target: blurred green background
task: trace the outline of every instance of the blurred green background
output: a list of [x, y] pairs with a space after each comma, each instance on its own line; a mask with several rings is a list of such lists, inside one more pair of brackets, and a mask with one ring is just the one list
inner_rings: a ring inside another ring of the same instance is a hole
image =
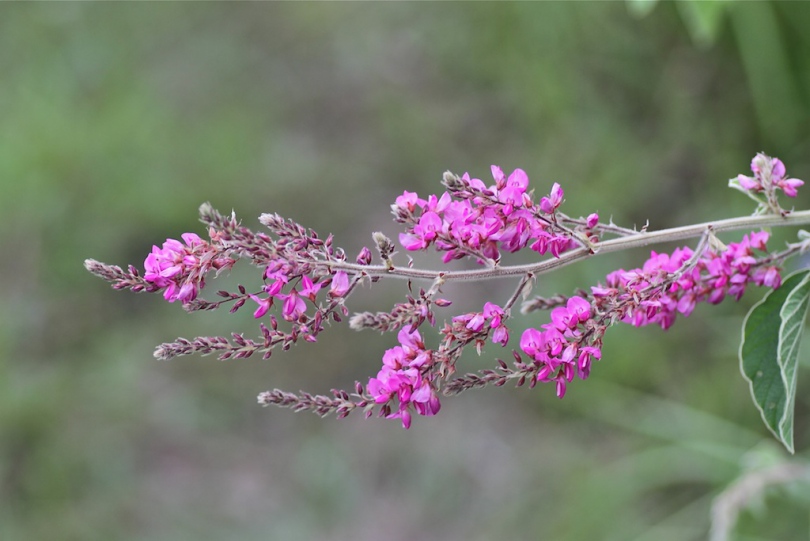
[[[736, 354], [742, 317], [762, 293], [753, 289], [741, 303], [701, 308], [670, 330], [615, 328], [607, 336], [603, 361], [560, 402], [551, 388], [477, 390], [446, 401], [439, 417], [417, 420], [407, 433], [395, 421], [355, 418], [340, 421], [256, 406], [257, 393], [275, 387], [324, 393], [377, 373], [382, 353], [396, 338], [334, 328], [319, 340], [264, 361], [181, 358], [165, 364], [152, 360], [153, 346], [180, 336], [258, 332], [249, 312], [188, 314], [158, 297], [115, 292], [82, 268], [84, 258], [140, 266], [151, 245], [189, 230], [204, 234], [195, 213], [204, 200], [258, 228], [258, 214], [277, 211], [336, 238], [351, 254], [371, 243], [371, 230], [397, 235], [387, 207], [405, 189], [434, 194], [445, 169], [487, 178], [490, 163], [524, 168], [541, 194], [556, 180], [566, 189], [568, 214], [585, 215], [595, 210], [623, 225], [659, 228], [749, 213], [749, 201], [724, 187], [760, 150], [781, 157], [792, 174], [810, 181], [810, 6], [804, 3], [572, 3], [3, 4], [0, 8], [0, 200], [3, 295], [0, 330], [0, 536], [1, 540], [453, 540], [524, 539], [689, 540], [707, 537], [711, 499], [754, 462], [783, 459], [761, 423], [738, 369]], [[808, 499], [778, 491], [768, 495], [758, 515], [744, 515], [740, 539], [808, 539]], [[640, 264], [644, 250], [599, 258], [543, 279], [536, 291], [550, 293], [588, 286], [616, 267]], [[511, 283], [448, 288], [456, 312], [509, 296]], [[381, 284], [352, 298], [352, 309], [387, 309], [404, 294], [404, 283]], [[797, 405], [797, 450], [810, 446], [810, 380], [803, 375]], [[489, 347], [481, 358], [465, 357], [465, 369], [479, 369], [503, 352]], [[252, 269], [241, 269], [222, 282], [253, 281]], [[541, 315], [519, 319], [513, 332], [546, 321]], [[779, 231], [774, 246], [796, 233]], [[808, 209], [806, 192], [794, 203]]]

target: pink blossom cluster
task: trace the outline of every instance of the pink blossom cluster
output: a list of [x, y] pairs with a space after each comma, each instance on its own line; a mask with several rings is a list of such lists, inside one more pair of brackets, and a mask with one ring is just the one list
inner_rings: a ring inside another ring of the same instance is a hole
[[[210, 310], [232, 302], [232, 312], [253, 301], [257, 320], [269, 316], [269, 324], [259, 323], [261, 334], [257, 341], [243, 336], [182, 338], [159, 346], [154, 355], [161, 360], [196, 353], [217, 355], [219, 359], [242, 359], [261, 353], [267, 359], [276, 346], [286, 350], [300, 340], [314, 342], [329, 320], [338, 322], [349, 313], [344, 301], [361, 283], [373, 284], [392, 275], [408, 279], [409, 295], [389, 311], [356, 313], [349, 321], [351, 328], [398, 333], [398, 345], [384, 352], [381, 370], [364, 385], [356, 383], [354, 395], [334, 390], [332, 396], [287, 393], [277, 390], [260, 394], [259, 402], [343, 417], [355, 409], [399, 420], [405, 429], [411, 426], [413, 413], [428, 417], [440, 411], [439, 388], [447, 395], [488, 385], [554, 382], [560, 399], [574, 378], [588, 378], [593, 361], [601, 358], [602, 340], [607, 328], [618, 320], [636, 326], [656, 324], [667, 330], [679, 315], [689, 316], [699, 302], [718, 304], [727, 296], [740, 300], [749, 284], [779, 288], [782, 280], [778, 264], [788, 256], [806, 251], [806, 242], [792, 245], [785, 251], [767, 255], [768, 232], [751, 232], [739, 242], [705, 251], [708, 237], [696, 251], [684, 246], [669, 253], [652, 253], [640, 268], [610, 272], [603, 283], [572, 297], [557, 295], [523, 304], [533, 310], [551, 309], [549, 322], [521, 333], [514, 368], [499, 359], [498, 368], [452, 378], [463, 349], [474, 344], [479, 353], [488, 341], [506, 347], [511, 335], [506, 323], [513, 306], [546, 264], [500, 267], [500, 253], [529, 249], [556, 257], [579, 244], [597, 252], [596, 233], [627, 237], [627, 248], [643, 233], [600, 222], [595, 212], [585, 219], [571, 219], [559, 210], [565, 195], [558, 183], [535, 203], [526, 172], [517, 168], [508, 176], [494, 164], [490, 170], [495, 183], [488, 186], [480, 179], [446, 173], [443, 182], [446, 192], [423, 199], [406, 190], [391, 207], [397, 221], [407, 227], [398, 239], [409, 252], [433, 247], [442, 253], [444, 263], [469, 256], [492, 267], [478, 271], [436, 273], [393, 264], [394, 243], [380, 232], [373, 235], [382, 265], [372, 265], [372, 252], [364, 247], [353, 263], [348, 263], [344, 250], [332, 246], [332, 235], [322, 239], [315, 232], [277, 214], [263, 214], [259, 220], [270, 232], [256, 233], [205, 204], [200, 207], [201, 220], [209, 227], [209, 241], [189, 232], [154, 247], [144, 262], [145, 274], [87, 259], [86, 268], [122, 290], [161, 292], [170, 303], [179, 300], [188, 311]], [[510, 298], [502, 306], [487, 301], [480, 311], [457, 315], [441, 327], [442, 342], [433, 350], [427, 348], [418, 330], [425, 322], [436, 325], [433, 307], [448, 307], [451, 301], [436, 297], [445, 282], [520, 275], [522, 280]], [[729, 183], [759, 202], [758, 212], [784, 217], [791, 213], [778, 206], [777, 189], [794, 198], [803, 181], [788, 177], [781, 160], [758, 154], [751, 162], [752, 177], [740, 175]], [[251, 292], [239, 284], [238, 292], [218, 291], [218, 302], [198, 298], [208, 272], [231, 268], [238, 259], [245, 259], [261, 269], [261, 283]], [[411, 279], [433, 279], [433, 287], [413, 293]], [[270, 310], [275, 305], [290, 331], [283, 330]]]
[[[170, 303], [179, 300], [185, 305], [194, 301], [205, 286], [205, 276], [211, 269], [218, 270], [232, 266], [235, 260], [225, 256], [222, 248], [205, 241], [193, 233], [184, 233], [181, 237], [183, 242], [173, 239], [167, 239], [161, 248], [154, 246], [144, 263], [145, 269], [144, 280], [153, 284], [159, 289], [165, 288], [164, 296]], [[247, 295], [241, 287], [242, 296], [250, 298], [258, 304], [253, 316], [258, 319], [266, 315], [277, 299], [282, 303], [281, 315], [284, 319], [291, 322], [303, 322], [307, 320], [307, 300], [317, 307], [316, 299], [320, 290], [328, 284], [330, 298], [339, 298], [345, 296], [351, 287], [348, 272], [338, 270], [324, 280], [304, 274], [301, 265], [276, 253], [263, 270], [264, 285], [261, 292]], [[370, 261], [370, 251], [365, 247], [357, 261]], [[234, 305], [234, 311], [243, 305], [244, 299]], [[235, 299], [240, 297], [228, 294], [226, 298]], [[288, 291], [283, 291], [292, 283]], [[272, 322], [275, 328], [275, 317]]]
[[521, 350], [532, 359], [537, 367], [536, 380], [540, 382], [556, 381], [556, 394], [561, 399], [565, 394], [567, 385], [577, 375], [582, 379], [586, 379], [590, 372], [592, 360], [601, 358], [600, 342], [596, 341], [590, 345], [586, 345], [584, 338], [592, 315], [591, 304], [584, 298], [577, 296], [569, 297], [566, 306], [555, 307], [551, 313], [551, 322], [542, 326], [542, 330], [531, 328], [526, 329], [521, 336], [520, 345]]
[[187, 304], [195, 299], [205, 284], [205, 274], [212, 269], [220, 270], [233, 264], [233, 260], [221, 257], [219, 253], [212, 245], [193, 233], [185, 233], [181, 236], [183, 242], [173, 239], [167, 239], [161, 248], [154, 246], [144, 262], [145, 271], [144, 280], [164, 290], [164, 298], [170, 302], [178, 300], [183, 304]]
[[[514, 253], [530, 244], [531, 249], [541, 254], [549, 252], [556, 257], [574, 246], [570, 233], [557, 226], [555, 213], [563, 201], [564, 192], [556, 182], [549, 193], [536, 204], [528, 192], [529, 178], [522, 169], [516, 169], [507, 178], [499, 166], [492, 165], [491, 170], [495, 183], [488, 188], [480, 179], [470, 177], [467, 173], [454, 179], [458, 184], [451, 193], [445, 192], [439, 197], [432, 195], [426, 200], [419, 197], [416, 193], [405, 191], [392, 206], [393, 213], [402, 221], [409, 222], [411, 227], [399, 236], [400, 243], [409, 251], [427, 249], [432, 243], [438, 250], [446, 252], [443, 258], [445, 263], [471, 254], [485, 257], [497, 262], [501, 250]], [[587, 221], [588, 227], [594, 227], [598, 222], [598, 215], [592, 214]]]
[[249, 295], [259, 306], [254, 313], [254, 318], [262, 318], [273, 305], [275, 298], [283, 302], [282, 309], [282, 317], [288, 321], [295, 322], [306, 316], [307, 308], [306, 299], [316, 304], [317, 295], [321, 288], [328, 283], [329, 287], [329, 296], [333, 298], [345, 296], [350, 286], [349, 275], [344, 271], [337, 271], [328, 281], [320, 282], [318, 278], [313, 279], [303, 274], [295, 287], [294, 285], [288, 293], [283, 292], [284, 287], [291, 281], [290, 276], [274, 266], [265, 269], [265, 280], [273, 280], [262, 288], [267, 297], [262, 297], [253, 294]]
[[503, 309], [499, 306], [488, 301], [484, 306], [482, 312], [475, 312], [464, 314], [457, 316], [452, 319], [453, 325], [446, 334], [451, 335], [454, 339], [465, 342], [476, 339], [474, 337], [486, 329], [491, 331], [491, 338], [494, 343], [504, 346], [508, 343], [509, 337], [509, 330], [505, 323], [505, 314]]
[[740, 174], [737, 178], [740, 186], [747, 190], [757, 193], [774, 189], [779, 188], [789, 197], [797, 197], [797, 188], [803, 185], [804, 181], [794, 178], [786, 178], [786, 170], [782, 161], [777, 158], [771, 158], [759, 152], [752, 160], [751, 165], [751, 169], [754, 174], [753, 178]]
[[258, 304], [258, 308], [254, 311], [254, 318], [258, 319], [264, 316], [274, 304], [274, 300], [277, 299], [282, 302], [282, 318], [293, 323], [307, 318], [307, 299], [317, 307], [316, 298], [321, 288], [328, 283], [329, 287], [329, 296], [333, 298], [345, 296], [350, 286], [349, 275], [344, 271], [337, 271], [329, 280], [321, 282], [318, 278], [313, 279], [306, 275], [300, 276], [300, 280], [286, 294], [283, 290], [291, 280], [289, 275], [282, 272], [276, 266], [265, 269], [265, 280], [272, 280], [272, 282], [265, 285], [262, 291], [268, 296], [262, 297], [255, 294], [249, 294], [250, 298]]
[[591, 288], [597, 306], [607, 308], [618, 307], [622, 321], [638, 327], [650, 324], [657, 324], [666, 329], [672, 326], [678, 313], [688, 317], [698, 302], [720, 303], [727, 295], [739, 300], [749, 283], [776, 288], [782, 283], [778, 266], [758, 265], [754, 250], [766, 252], [769, 233], [762, 231], [748, 234], [738, 243], [731, 243], [722, 252], [708, 251], [702, 255], [692, 268], [687, 268], [678, 279], [664, 289], [656, 288], [674, 273], [679, 273], [693, 256], [693, 251], [689, 247], [678, 248], [671, 254], [651, 252], [651, 256], [640, 269], [614, 271], [606, 277], [606, 286], [595, 286]]
[[[387, 350], [383, 357], [383, 366], [375, 378], [370, 378], [367, 389], [377, 404], [384, 404], [385, 418], [399, 418], [404, 428], [409, 428], [411, 423], [411, 413], [412, 407], [419, 415], [428, 416], [436, 415], [441, 407], [439, 398], [430, 381], [430, 369], [433, 362], [432, 351], [425, 348], [421, 336], [417, 330], [401, 329], [398, 334], [400, 345]], [[399, 402], [395, 412], [391, 410], [391, 403], [395, 399]]]

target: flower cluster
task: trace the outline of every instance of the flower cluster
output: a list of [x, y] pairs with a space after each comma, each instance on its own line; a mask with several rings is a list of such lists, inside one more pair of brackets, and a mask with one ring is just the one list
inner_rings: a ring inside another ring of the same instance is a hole
[[[441, 405], [435, 389], [431, 384], [432, 374], [430, 370], [433, 363], [432, 351], [425, 348], [421, 336], [417, 330], [401, 329], [398, 334], [400, 345], [387, 350], [383, 357], [383, 366], [375, 378], [370, 378], [367, 388], [375, 403], [383, 405], [383, 414], [388, 418], [399, 418], [404, 428], [409, 428], [411, 424], [411, 411], [413, 407], [419, 415], [428, 416], [435, 415], [440, 409]], [[394, 410], [391, 405], [395, 398], [398, 403]]]
[[739, 301], [749, 283], [777, 288], [782, 283], [778, 266], [761, 264], [757, 259], [754, 250], [767, 251], [766, 243], [769, 237], [768, 232], [760, 231], [744, 236], [740, 243], [730, 243], [723, 251], [706, 250], [698, 259], [689, 247], [678, 248], [671, 254], [651, 252], [651, 256], [642, 267], [628, 271], [621, 269], [610, 273], [606, 278], [606, 285], [593, 286], [591, 290], [597, 308], [603, 312], [612, 312], [620, 320], [638, 327], [656, 323], [664, 329], [671, 327], [679, 313], [685, 316], [690, 315], [698, 302], [719, 303], [728, 295]]
[[205, 285], [205, 276], [210, 269], [220, 270], [231, 266], [234, 262], [229, 258], [221, 257], [217, 249], [194, 233], [185, 233], [181, 236], [183, 242], [173, 239], [167, 239], [161, 248], [154, 246], [144, 262], [144, 280], [160, 289], [164, 289], [164, 298], [170, 302], [180, 300], [182, 304], [187, 304], [194, 300]]
[[782, 190], [789, 197], [797, 197], [797, 188], [803, 185], [804, 181], [794, 178], [786, 178], [786, 170], [782, 161], [777, 158], [772, 158], [760, 153], [753, 158], [751, 165], [751, 169], [755, 176], [751, 177], [740, 174], [737, 178], [740, 186], [745, 189], [755, 193], [771, 191], [778, 188]]
[[[387, 312], [358, 312], [349, 319], [351, 329], [398, 333], [398, 344], [385, 352], [379, 372], [364, 385], [356, 381], [353, 393], [333, 389], [332, 396], [288, 393], [277, 389], [261, 393], [258, 402], [343, 417], [356, 410], [398, 420], [408, 429], [414, 413], [429, 417], [440, 410], [439, 391], [447, 395], [487, 385], [555, 383], [560, 399], [574, 378], [587, 379], [593, 361], [601, 359], [602, 341], [608, 327], [618, 321], [638, 326], [653, 324], [669, 329], [679, 315], [688, 316], [699, 302], [717, 304], [727, 297], [739, 299], [750, 283], [775, 288], [781, 285], [780, 263], [788, 257], [809, 250], [810, 240], [790, 245], [784, 252], [768, 253], [768, 232], [754, 232], [725, 247], [712, 235], [716, 223], [649, 233], [600, 222], [597, 213], [575, 220], [559, 211], [565, 195], [558, 183], [535, 203], [526, 172], [517, 168], [508, 176], [497, 166], [490, 167], [494, 183], [488, 187], [480, 179], [446, 173], [442, 181], [447, 191], [424, 199], [406, 190], [391, 207], [396, 221], [406, 225], [399, 242], [409, 252], [433, 247], [443, 253], [443, 263], [468, 256], [488, 265], [484, 269], [435, 271], [394, 264], [395, 244], [382, 233], [372, 234], [382, 265], [372, 265], [372, 251], [364, 247], [352, 263], [334, 241], [277, 214], [264, 214], [258, 219], [269, 231], [256, 233], [205, 204], [200, 208], [201, 220], [209, 229], [209, 242], [190, 232], [154, 247], [144, 262], [145, 273], [87, 260], [86, 269], [112, 283], [116, 289], [162, 293], [168, 302], [179, 300], [186, 310], [212, 310], [229, 303], [233, 313], [250, 301], [262, 335], [253, 340], [242, 335], [184, 338], [160, 345], [154, 353], [159, 360], [192, 354], [215, 354], [220, 359], [242, 359], [258, 354], [267, 359], [275, 348], [287, 349], [302, 341], [315, 341], [324, 328], [350, 314], [345, 302], [357, 287], [393, 277], [407, 279], [408, 295]], [[569, 297], [560, 294], [524, 302], [523, 311], [550, 310], [550, 321], [522, 332], [512, 366], [500, 359], [496, 368], [458, 376], [455, 367], [466, 347], [474, 347], [480, 354], [488, 341], [506, 348], [511, 340], [507, 321], [518, 298], [527, 296], [539, 274], [595, 254], [660, 241], [705, 235], [698, 248], [681, 247], [670, 253], [653, 253], [640, 268], [610, 272], [603, 283]], [[776, 189], [793, 198], [803, 181], [787, 177], [782, 162], [759, 153], [752, 162], [753, 177], [740, 175], [730, 183], [756, 200], [760, 216], [720, 221], [725, 230], [784, 224], [793, 218], [777, 204]], [[438, 323], [434, 308], [445, 309], [453, 303], [439, 295], [446, 283], [510, 277], [520, 279], [512, 295], [504, 303], [486, 302], [481, 311], [449, 316], [437, 330], [442, 339], [433, 350], [426, 347], [419, 330]], [[253, 292], [239, 284], [237, 292], [217, 291], [217, 302], [200, 298], [208, 272], [230, 269], [241, 258], [261, 269]], [[525, 265], [501, 266], [501, 253], [527, 249], [554, 257]], [[430, 280], [430, 288], [413, 289], [412, 280]], [[618, 237], [602, 241], [603, 234]]]
[[[543, 197], [539, 203], [534, 203], [528, 190], [529, 178], [522, 169], [516, 169], [507, 178], [499, 166], [492, 165], [491, 170], [495, 183], [488, 187], [480, 179], [472, 178], [466, 172], [461, 178], [451, 174], [445, 174], [445, 185], [450, 189], [440, 196], [432, 195], [425, 201], [415, 193], [406, 191], [397, 198], [392, 210], [398, 221], [409, 224], [409, 230], [399, 235], [400, 242], [408, 251], [423, 250], [433, 245], [440, 251], [446, 252], [443, 258], [444, 263], [470, 255], [482, 260], [494, 262], [500, 260], [500, 250], [515, 252], [528, 246], [539, 254], [551, 253], [555, 257], [576, 245], [574, 232], [560, 224], [557, 218], [557, 210], [563, 201], [564, 193], [559, 184], [555, 183], [548, 196]], [[584, 228], [593, 228], [598, 222], [598, 215], [590, 214]]]
[[595, 340], [587, 345], [586, 337], [594, 328], [591, 318], [591, 305], [585, 298], [574, 296], [568, 299], [566, 305], [554, 308], [551, 313], [551, 322], [542, 326], [542, 331], [535, 328], [529, 328], [524, 331], [520, 340], [520, 349], [533, 360], [536, 370], [535, 379], [540, 382], [556, 381], [556, 392], [558, 397], [562, 398], [566, 391], [566, 384], [571, 382], [576, 374], [582, 379], [586, 379], [590, 372], [592, 360], [601, 358], [601, 340]]
[[453, 326], [444, 334], [451, 335], [456, 341], [467, 342], [474, 340], [479, 333], [491, 331], [491, 338], [494, 343], [506, 346], [509, 339], [509, 330], [505, 323], [505, 313], [502, 307], [488, 301], [484, 306], [482, 312], [469, 313], [457, 316], [452, 319]]

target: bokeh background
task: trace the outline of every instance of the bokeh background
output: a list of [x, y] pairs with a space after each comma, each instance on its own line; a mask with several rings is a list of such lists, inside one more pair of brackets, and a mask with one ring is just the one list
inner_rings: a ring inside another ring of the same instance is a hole
[[[718, 307], [702, 306], [671, 330], [615, 328], [607, 335], [603, 361], [560, 402], [551, 388], [481, 390], [444, 401], [443, 412], [404, 431], [396, 421], [354, 418], [339, 421], [256, 406], [256, 394], [272, 387], [325, 393], [377, 373], [382, 353], [396, 338], [333, 328], [316, 344], [306, 344], [266, 361], [182, 358], [163, 364], [151, 358], [154, 345], [181, 336], [258, 332], [249, 312], [189, 314], [155, 296], [115, 292], [82, 268], [84, 258], [140, 266], [151, 245], [190, 230], [203, 234], [195, 212], [204, 200], [258, 228], [258, 214], [275, 210], [336, 239], [352, 254], [371, 242], [370, 231], [398, 232], [387, 207], [404, 189], [434, 194], [445, 169], [487, 178], [490, 163], [524, 168], [541, 194], [557, 180], [567, 191], [566, 213], [583, 216], [595, 210], [623, 225], [659, 228], [749, 213], [749, 200], [726, 189], [727, 179], [745, 171], [757, 150], [780, 156], [794, 175], [810, 180], [810, 7], [804, 3], [569, 3], [3, 4], [0, 8], [0, 284], [0, 540], [453, 540], [524, 539], [689, 540], [706, 538], [712, 499], [752, 465], [785, 458], [763, 427], [739, 372], [736, 355], [742, 318], [761, 291]], [[807, 495], [775, 490], [742, 518], [740, 539], [808, 539]], [[568, 292], [594, 283], [615, 267], [636, 267], [645, 257], [645, 250], [596, 258], [541, 280], [538, 293]], [[508, 297], [513, 284], [496, 282], [448, 289], [456, 312], [479, 308], [485, 299]], [[404, 283], [382, 284], [353, 298], [353, 310], [385, 310], [404, 295]], [[809, 378], [802, 376], [797, 404], [797, 446], [800, 456], [810, 443]], [[465, 368], [478, 370], [503, 352], [488, 348], [482, 357], [464, 357]], [[225, 285], [256, 279], [249, 268], [222, 279]], [[543, 314], [518, 319], [513, 333], [545, 321]], [[808, 208], [808, 194], [800, 194], [796, 208]], [[796, 234], [779, 231], [774, 245]]]

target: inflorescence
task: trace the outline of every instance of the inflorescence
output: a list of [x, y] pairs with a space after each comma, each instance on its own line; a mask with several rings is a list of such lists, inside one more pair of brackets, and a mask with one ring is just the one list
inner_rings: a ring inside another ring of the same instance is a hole
[[[669, 254], [653, 252], [639, 269], [613, 271], [599, 284], [571, 295], [527, 298], [537, 276], [554, 265], [501, 266], [501, 255], [527, 249], [561, 262], [564, 253], [570, 261], [598, 253], [602, 237], [613, 236], [612, 245], [637, 243], [649, 233], [601, 222], [595, 212], [584, 218], [571, 218], [560, 211], [565, 192], [555, 183], [548, 194], [536, 201], [526, 173], [518, 168], [507, 176], [498, 166], [492, 166], [493, 185], [467, 175], [444, 174], [444, 193], [423, 198], [406, 190], [391, 206], [395, 221], [405, 225], [398, 242], [406, 251], [439, 251], [444, 264], [467, 257], [481, 265], [479, 271], [427, 271], [394, 265], [395, 243], [379, 232], [373, 236], [382, 265], [372, 265], [372, 251], [364, 247], [352, 262], [329, 236], [322, 240], [315, 232], [277, 214], [264, 214], [259, 219], [269, 232], [254, 232], [205, 204], [200, 207], [201, 221], [208, 227], [209, 241], [191, 232], [152, 248], [144, 263], [145, 273], [87, 260], [84, 266], [119, 289], [162, 293], [169, 302], [179, 301], [187, 311], [212, 310], [228, 304], [233, 313], [249, 302], [262, 334], [254, 340], [235, 332], [229, 337], [179, 338], [156, 348], [155, 357], [164, 360], [186, 354], [216, 354], [219, 359], [246, 358], [258, 353], [266, 360], [277, 347], [285, 350], [302, 341], [315, 342], [327, 324], [350, 316], [345, 302], [358, 286], [391, 277], [409, 279], [409, 295], [388, 312], [354, 314], [349, 321], [351, 328], [397, 333], [398, 344], [383, 354], [381, 370], [365, 384], [356, 381], [353, 391], [332, 390], [332, 396], [288, 393], [277, 389], [259, 394], [258, 403], [344, 417], [356, 409], [398, 420], [408, 429], [414, 413], [428, 417], [440, 411], [440, 396], [489, 385], [501, 386], [512, 380], [519, 386], [553, 382], [561, 399], [574, 378], [587, 379], [594, 360], [600, 360], [605, 330], [618, 321], [636, 326], [654, 324], [668, 329], [679, 315], [688, 316], [699, 302], [718, 303], [728, 296], [739, 300], [749, 283], [778, 289], [781, 282], [780, 265], [784, 259], [807, 248], [805, 240], [777, 253], [768, 253], [766, 231], [750, 232], [738, 243], [722, 244], [707, 225], [696, 248], [682, 247]], [[434, 309], [449, 307], [452, 302], [439, 296], [445, 282], [499, 277], [518, 279], [514, 293], [503, 303], [486, 302], [480, 311], [456, 315], [439, 326], [439, 346], [427, 348], [419, 330], [438, 325]], [[782, 161], [758, 153], [751, 163], [753, 177], [739, 175], [730, 185], [758, 201], [757, 214], [788, 216], [777, 201], [777, 189], [794, 198], [802, 180], [787, 178]], [[493, 368], [456, 377], [456, 364], [465, 348], [473, 345], [479, 353], [488, 342], [508, 348], [513, 307], [522, 296], [522, 312], [550, 310], [550, 322], [522, 331], [509, 363], [500, 359]], [[244, 259], [261, 269], [261, 286], [251, 292], [240, 284], [235, 292], [217, 291], [218, 301], [200, 299], [209, 273], [219, 274]], [[410, 280], [429, 279], [432, 285], [413, 293]], [[660, 231], [656, 241], [669, 240]]]

